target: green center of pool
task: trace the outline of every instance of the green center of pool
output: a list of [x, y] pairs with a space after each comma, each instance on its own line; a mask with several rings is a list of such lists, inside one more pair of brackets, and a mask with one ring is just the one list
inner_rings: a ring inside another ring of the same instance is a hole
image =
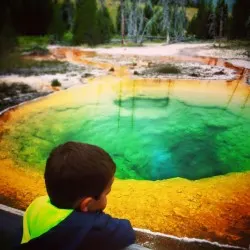
[[222, 107], [193, 105], [177, 99], [168, 97], [158, 98], [137, 95], [121, 97], [116, 96], [112, 99], [100, 100], [81, 104], [73, 101], [71, 105], [44, 108], [42, 111], [32, 113], [30, 117], [26, 117], [16, 125], [15, 130], [7, 135], [17, 146], [17, 151], [13, 153], [17, 160], [36, 168], [43, 169], [50, 150], [57, 145], [69, 141], [79, 141], [98, 145], [108, 151], [114, 159], [117, 165], [116, 177], [123, 179], [135, 179], [158, 180], [176, 177], [182, 177], [193, 180], [233, 172], [240, 172], [250, 170], [250, 120]]

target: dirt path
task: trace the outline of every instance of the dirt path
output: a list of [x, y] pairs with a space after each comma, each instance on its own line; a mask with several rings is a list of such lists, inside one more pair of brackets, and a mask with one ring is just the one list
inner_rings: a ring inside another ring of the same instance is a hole
[[128, 56], [126, 55], [146, 56], [150, 57], [161, 56], [159, 57], [166, 56], [174, 56], [211, 57], [224, 59], [229, 62], [231, 62], [237, 66], [238, 66], [250, 69], [250, 60], [247, 56], [246, 50], [242, 49], [235, 50], [227, 49], [219, 49], [214, 47], [212, 43], [181, 43], [177, 44], [172, 44], [168, 45], [164, 44], [146, 45], [142, 47], [128, 47], [106, 48], [88, 49], [84, 49], [84, 50], [97, 52], [95, 53], [99, 54], [120, 55]]

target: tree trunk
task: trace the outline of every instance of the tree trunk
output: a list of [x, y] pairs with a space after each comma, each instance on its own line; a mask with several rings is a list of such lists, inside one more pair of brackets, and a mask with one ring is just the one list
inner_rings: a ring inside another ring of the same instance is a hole
[[124, 0], [122, 0], [120, 1], [121, 11], [121, 42], [123, 46], [125, 43], [124, 39], [125, 33], [124, 35], [125, 31], [125, 25], [124, 10]]
[[168, 44], [170, 41], [170, 25], [169, 21], [170, 23], [169, 16], [169, 0], [162, 0], [163, 8], [163, 28], [166, 29], [166, 43]]
[[169, 44], [170, 40], [169, 32], [167, 30], [166, 39], [166, 43]]
[[219, 47], [221, 47], [221, 43], [223, 32], [223, 16], [221, 15], [220, 23], [219, 36]]
[[224, 15], [223, 11], [223, 7], [220, 8], [222, 8], [220, 14], [220, 26], [219, 41], [219, 49], [221, 45], [221, 41], [223, 33], [223, 19]]

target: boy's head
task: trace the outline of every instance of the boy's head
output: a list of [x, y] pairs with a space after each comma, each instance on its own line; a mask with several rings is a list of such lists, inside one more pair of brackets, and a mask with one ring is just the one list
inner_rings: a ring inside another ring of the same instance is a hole
[[86, 212], [89, 211], [94, 211], [103, 210], [106, 206], [106, 195], [110, 192], [116, 170], [116, 166], [109, 154], [99, 147], [93, 145], [75, 142], [68, 142], [58, 146], [51, 152], [46, 164], [45, 173], [45, 180], [46, 188], [52, 204], [60, 208], [76, 208]]

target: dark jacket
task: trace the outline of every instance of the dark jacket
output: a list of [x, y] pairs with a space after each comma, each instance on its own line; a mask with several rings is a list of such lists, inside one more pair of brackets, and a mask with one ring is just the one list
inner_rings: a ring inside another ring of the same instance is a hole
[[48, 231], [39, 236], [32, 239], [27, 242], [20, 245], [19, 249], [25, 250], [32, 249], [37, 250], [41, 249], [45, 250], [50, 249], [57, 250], [117, 250], [122, 249], [134, 243], [135, 241], [135, 234], [129, 220], [115, 219], [108, 215], [103, 213], [86, 213], [74, 211], [62, 221]]

